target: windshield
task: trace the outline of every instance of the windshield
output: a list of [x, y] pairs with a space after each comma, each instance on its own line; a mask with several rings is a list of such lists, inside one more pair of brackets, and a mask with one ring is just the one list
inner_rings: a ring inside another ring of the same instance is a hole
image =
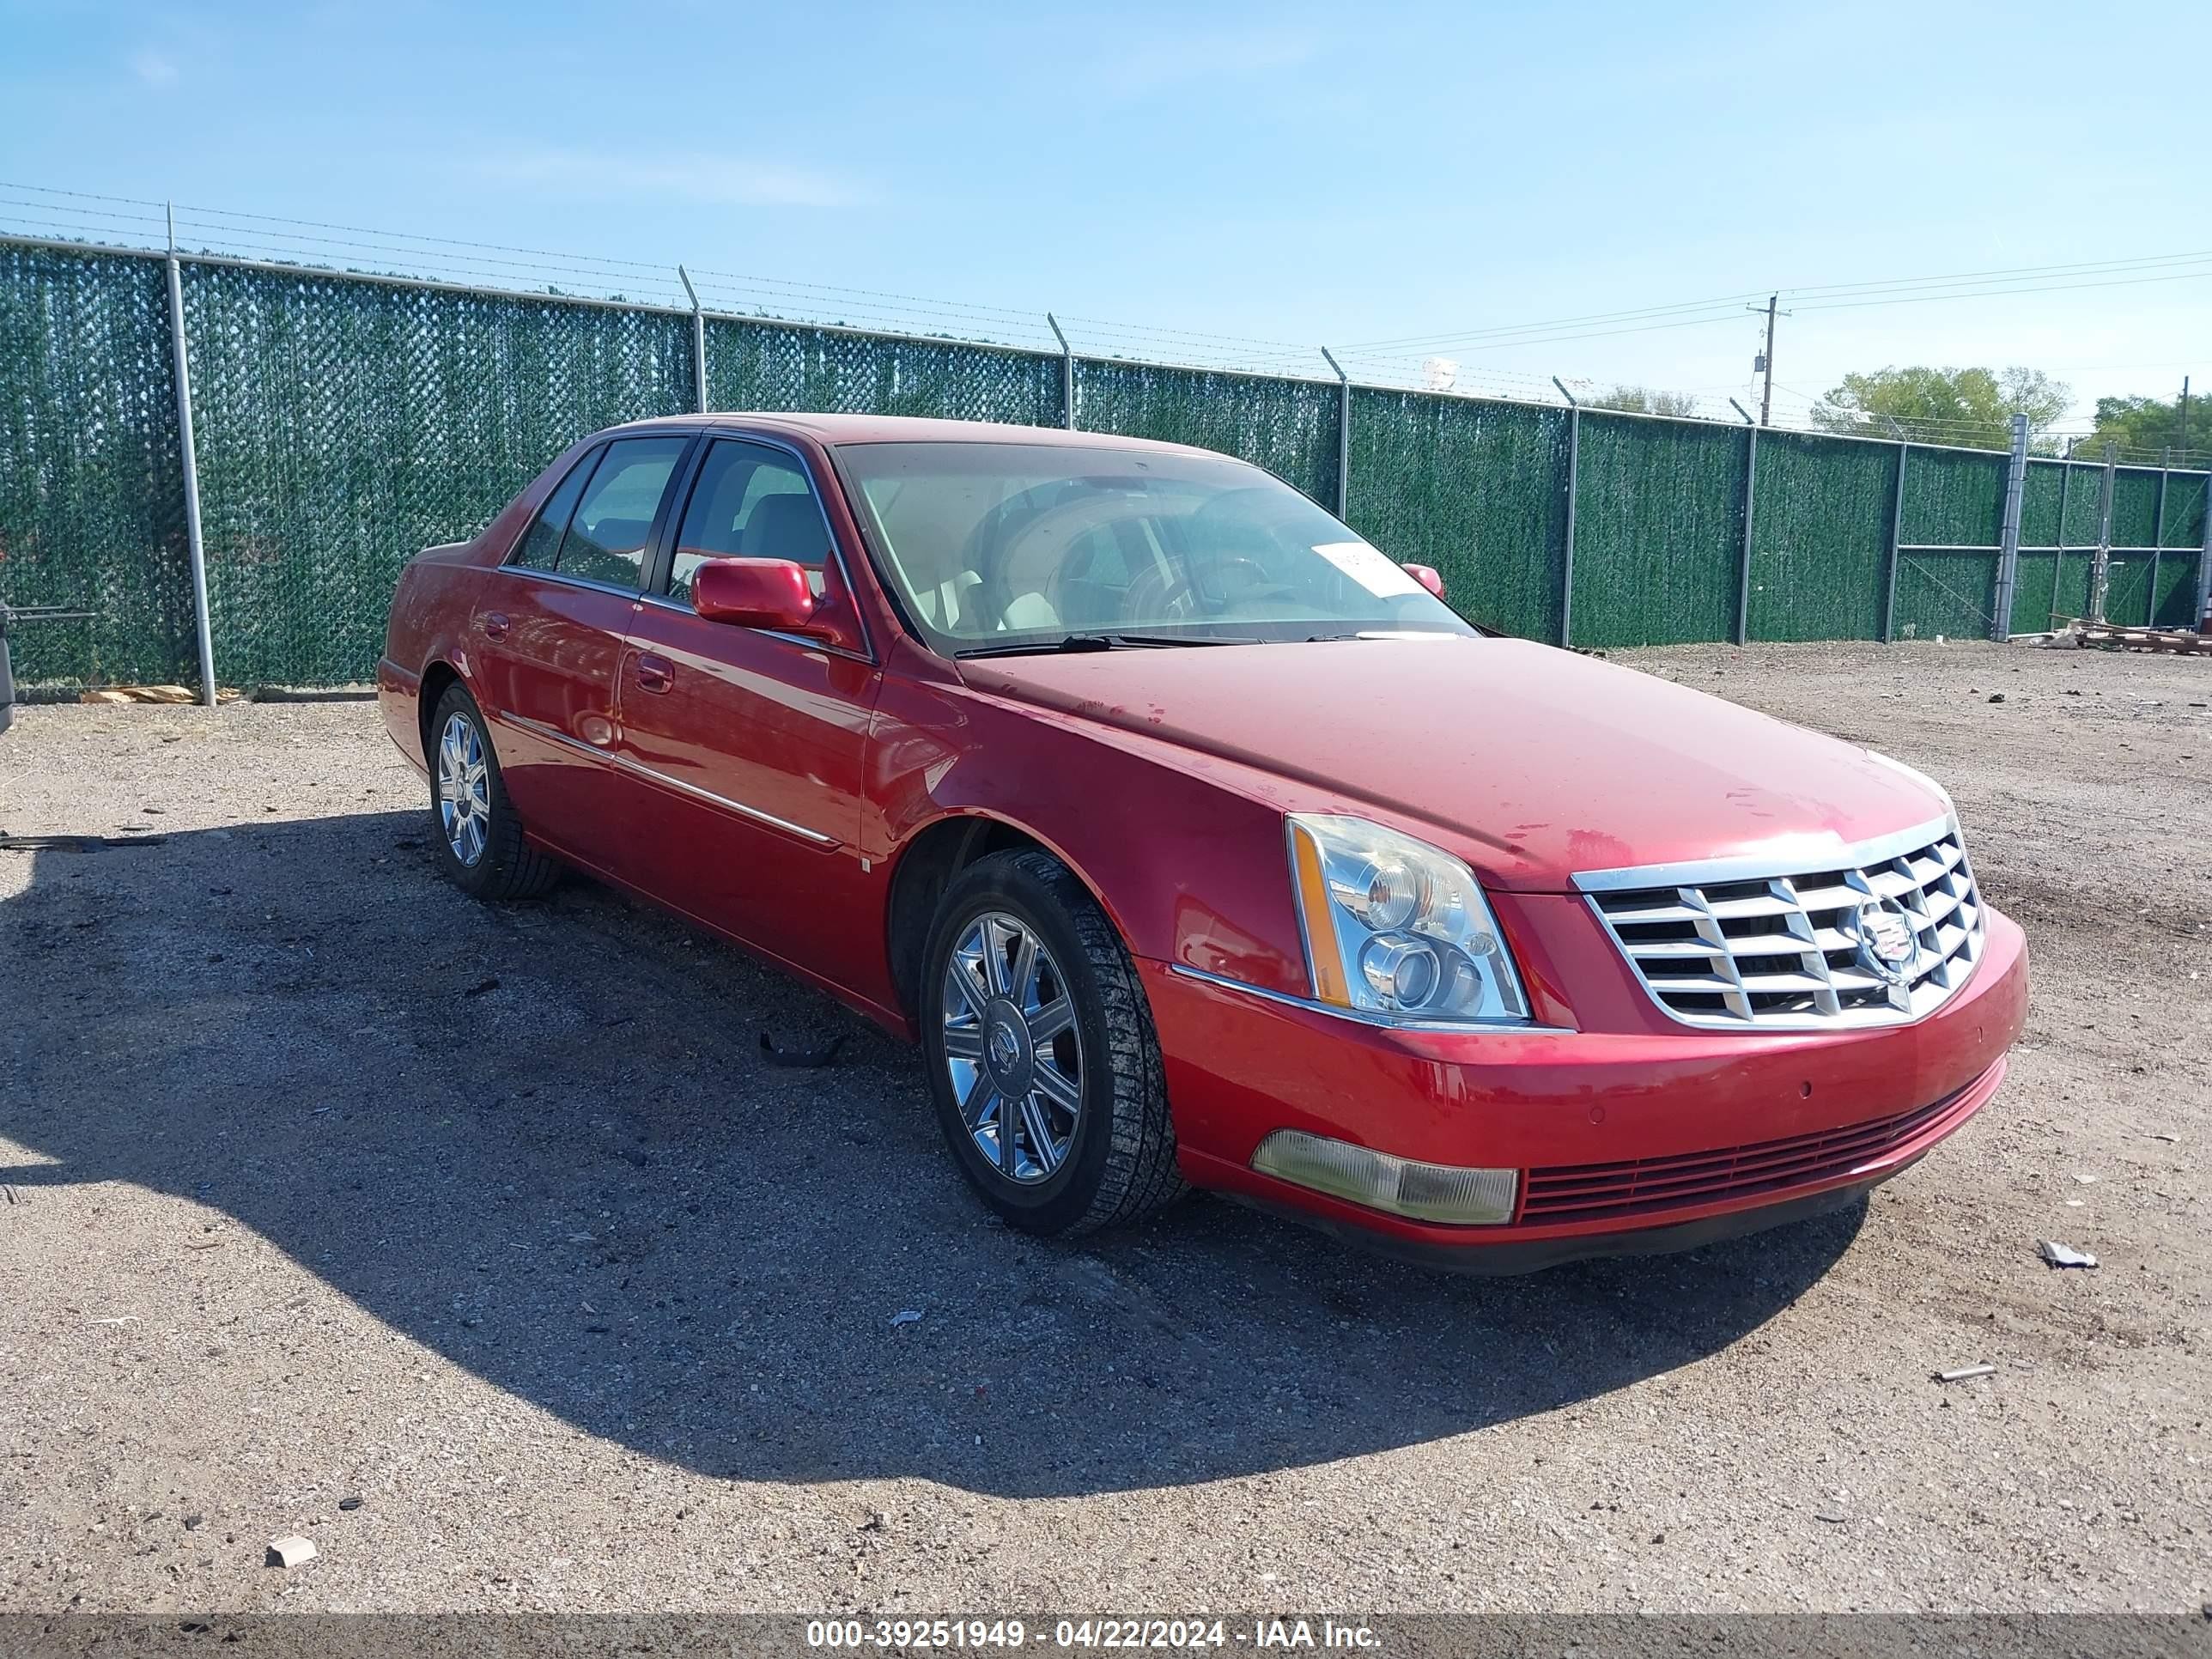
[[1288, 485], [1244, 463], [1195, 454], [1039, 444], [896, 442], [842, 446], [839, 459], [866, 506], [903, 605], [940, 653], [1054, 647], [1073, 638], [1147, 643], [1311, 639], [1393, 632], [1471, 635], [1475, 631], [1389, 559]]

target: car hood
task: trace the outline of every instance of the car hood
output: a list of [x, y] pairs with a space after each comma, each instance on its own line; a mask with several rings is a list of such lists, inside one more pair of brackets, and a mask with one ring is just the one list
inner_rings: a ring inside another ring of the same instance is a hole
[[975, 690], [1180, 747], [1195, 769], [1214, 764], [1243, 774], [1224, 781], [1281, 799], [1287, 811], [1349, 811], [1388, 819], [1460, 854], [1492, 884], [1531, 890], [1570, 891], [1575, 872], [1753, 854], [1803, 858], [1943, 818], [1949, 805], [1924, 780], [1862, 749], [1648, 674], [1525, 641], [1442, 636], [1230, 647], [1141, 648], [963, 662], [962, 678]]

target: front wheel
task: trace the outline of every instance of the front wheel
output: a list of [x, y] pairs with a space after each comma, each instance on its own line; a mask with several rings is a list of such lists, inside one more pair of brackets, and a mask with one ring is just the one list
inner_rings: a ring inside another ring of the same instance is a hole
[[989, 1206], [1012, 1224], [1037, 1234], [1073, 1234], [1133, 1219], [1170, 1201], [1182, 1191], [1156, 1032], [1132, 963], [1113, 927], [1088, 892], [1059, 861], [1038, 851], [994, 854], [967, 868], [945, 895], [925, 960], [921, 1016], [924, 1047], [941, 1126], [963, 1173]]

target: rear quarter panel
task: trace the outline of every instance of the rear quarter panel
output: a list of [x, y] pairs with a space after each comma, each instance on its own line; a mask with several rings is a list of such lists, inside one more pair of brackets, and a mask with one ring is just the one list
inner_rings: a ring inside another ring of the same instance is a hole
[[402, 569], [388, 619], [386, 645], [376, 677], [382, 716], [395, 744], [418, 769], [428, 770], [421, 729], [420, 690], [426, 674], [441, 662], [451, 665], [479, 699], [482, 695], [467, 649], [470, 624], [485, 572], [499, 564], [567, 468], [599, 434], [593, 434], [574, 443], [551, 463], [477, 536], [468, 540], [425, 548]]
[[427, 550], [402, 570], [387, 624], [386, 641], [377, 674], [378, 701], [386, 727], [398, 748], [420, 769], [427, 769], [422, 732], [421, 690], [426, 673], [441, 663], [450, 665], [474, 690], [475, 666], [468, 654], [469, 624], [486, 571], [470, 557], [477, 544], [463, 544]]

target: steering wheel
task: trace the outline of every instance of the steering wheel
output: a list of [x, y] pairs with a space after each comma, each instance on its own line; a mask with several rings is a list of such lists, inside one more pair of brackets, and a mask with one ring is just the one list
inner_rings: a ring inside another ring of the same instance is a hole
[[[1225, 555], [1214, 562], [1214, 570], [1225, 577], [1237, 576], [1243, 577], [1247, 589], [1238, 599], [1254, 598], [1296, 601], [1297, 592], [1290, 584], [1273, 580], [1260, 561], [1249, 555]], [[1224, 586], [1225, 591], [1232, 583], [1224, 580]]]
[[[1295, 520], [1276, 492], [1253, 486], [1229, 491], [1207, 501], [1189, 520], [1193, 531], [1217, 542], [1224, 533], [1245, 539], [1255, 536], [1264, 539], [1289, 527]], [[1246, 599], [1273, 599], [1295, 604], [1299, 597], [1295, 585], [1273, 578], [1262, 561], [1250, 555], [1224, 551], [1207, 563], [1208, 573], [1218, 577], [1225, 604]], [[1230, 598], [1240, 580], [1246, 591]]]
[[1130, 581], [1124, 593], [1124, 608], [1133, 620], [1146, 617], [1149, 607], [1156, 605], [1161, 619], [1181, 619], [1195, 613], [1200, 598], [1194, 586], [1178, 571], [1171, 571], [1157, 562], [1146, 563]]
[[1061, 583], [1070, 578], [1065, 555], [1070, 544], [1084, 534], [1129, 514], [1130, 503], [1120, 495], [1089, 494], [1042, 510], [994, 546], [985, 546], [975, 562], [982, 580], [981, 596], [986, 611], [1000, 628], [1006, 626], [1006, 610], [1020, 593], [1036, 592], [1060, 611], [1055, 598]]

